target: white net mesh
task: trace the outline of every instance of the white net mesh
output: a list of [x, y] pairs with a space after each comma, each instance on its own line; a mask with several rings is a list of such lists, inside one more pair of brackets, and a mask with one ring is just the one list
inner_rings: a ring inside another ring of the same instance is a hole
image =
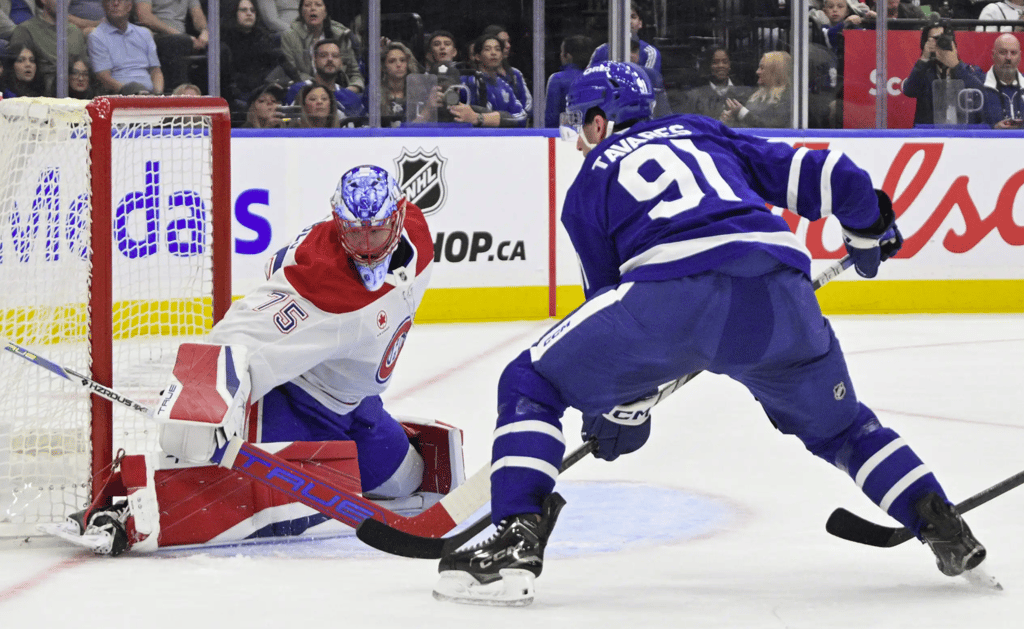
[[[152, 405], [170, 369], [177, 346], [184, 338], [203, 334], [212, 326], [212, 196], [210, 116], [114, 110], [111, 155], [92, 154], [92, 159], [111, 160], [113, 248], [112, 261], [113, 338], [102, 341], [112, 346], [114, 389], [148, 406]], [[57, 364], [91, 374], [89, 294], [108, 280], [92, 276], [91, 253], [90, 119], [84, 102], [52, 99], [15, 99], [0, 101], [0, 293], [0, 334]], [[36, 523], [59, 520], [88, 504], [91, 487], [91, 400], [84, 390], [18, 357], [1, 352], [0, 367], [0, 535], [33, 534]], [[122, 448], [130, 453], [156, 449], [157, 432], [144, 416], [115, 406], [113, 421], [113, 451]]]

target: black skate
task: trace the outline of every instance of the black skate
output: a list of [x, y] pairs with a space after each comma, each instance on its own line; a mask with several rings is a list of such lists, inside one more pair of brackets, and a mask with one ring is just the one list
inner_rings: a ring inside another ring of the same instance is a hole
[[127, 522], [129, 514], [128, 503], [124, 502], [118, 504], [95, 509], [88, 509], [73, 513], [62, 522], [38, 525], [41, 532], [58, 537], [79, 546], [87, 548], [96, 554], [115, 556], [122, 554], [131, 547], [129, 529], [134, 528]]
[[524, 606], [532, 603], [534, 595], [533, 581], [542, 571], [544, 549], [565, 501], [559, 493], [552, 493], [543, 502], [541, 515], [521, 514], [504, 519], [498, 525], [496, 533], [483, 543], [448, 555], [441, 559], [439, 566], [440, 579], [433, 592], [435, 599], [474, 604], [508, 606]]
[[937, 494], [933, 492], [919, 500], [915, 508], [920, 517], [927, 523], [921, 530], [921, 536], [935, 554], [937, 566], [942, 573], [948, 576], [956, 576], [975, 569], [983, 562], [986, 556], [986, 549], [973, 535], [970, 529], [954, 507], [948, 504]]

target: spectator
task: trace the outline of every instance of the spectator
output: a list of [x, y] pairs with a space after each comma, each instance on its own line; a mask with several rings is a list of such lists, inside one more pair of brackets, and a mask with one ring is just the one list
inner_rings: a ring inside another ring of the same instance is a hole
[[594, 46], [591, 38], [584, 35], [573, 35], [563, 39], [560, 49], [560, 57], [561, 69], [549, 77], [546, 90], [545, 126], [550, 128], [559, 127], [559, 118], [566, 108], [566, 95], [571, 84], [581, 75], [587, 61], [593, 53]]
[[[979, 15], [978, 19], [988, 21], [1001, 21], [1024, 20], [1024, 0], [1003, 0], [1003, 1], [991, 3], [983, 7]], [[995, 31], [1008, 32], [1024, 30], [1024, 24], [1016, 27], [1008, 25], [1002, 26], [977, 26], [975, 31]]]
[[292, 22], [299, 18], [299, 0], [256, 0], [258, 7], [258, 12], [265, 26], [278, 37], [289, 29]]
[[292, 23], [291, 28], [282, 35], [282, 51], [285, 57], [296, 69], [302, 80], [310, 80], [314, 78], [313, 48], [315, 43], [324, 39], [333, 39], [339, 47], [343, 80], [336, 81], [342, 86], [358, 94], [365, 90], [365, 81], [358, 67], [358, 63], [351, 41], [349, 29], [340, 23], [330, 19], [323, 0], [300, 0], [299, 11], [301, 16]]
[[[921, 32], [920, 46], [922, 53], [903, 84], [903, 94], [916, 99], [914, 124], [957, 123], [960, 119], [955, 110], [948, 111], [956, 103], [948, 103], [937, 116], [933, 95], [936, 81], [961, 81], [964, 88], [981, 89], [984, 75], [980, 68], [966, 64], [959, 59], [953, 29], [947, 25], [936, 24], [932, 23], [925, 26]], [[954, 95], [950, 100], [956, 101], [958, 95]], [[954, 83], [948, 86], [955, 87]]]
[[865, 20], [872, 20], [876, 19], [876, 13], [868, 8], [866, 4], [852, 0], [824, 0], [821, 10], [811, 10], [811, 18], [817, 28], [812, 33], [812, 42], [818, 42], [832, 50], [839, 56], [842, 45], [842, 33], [845, 28], [861, 28]]
[[154, 37], [149, 30], [131, 23], [129, 17], [132, 11], [133, 0], [103, 0], [105, 18], [89, 36], [88, 43], [93, 68], [103, 93], [117, 94], [138, 93], [140, 89], [153, 94], [163, 94], [165, 82]]
[[381, 104], [381, 118], [390, 118], [392, 122], [402, 123], [407, 117], [407, 77], [411, 74], [417, 74], [421, 72], [419, 65], [412, 52], [406, 45], [400, 42], [390, 42], [382, 53]]
[[456, 62], [458, 52], [454, 36], [448, 31], [439, 30], [432, 33], [429, 37], [426, 46], [427, 50], [425, 54], [428, 70], [445, 62]]
[[[639, 57], [637, 64], [647, 70], [655, 70], [661, 77], [661, 53], [652, 45], [639, 39], [639, 33], [643, 26], [643, 21], [635, 3], [631, 3], [630, 28], [631, 34], [638, 37], [639, 45]], [[602, 44], [594, 51], [588, 66], [593, 66], [608, 60], [608, 44]]]
[[511, 87], [498, 73], [503, 57], [503, 48], [500, 40], [494, 35], [483, 35], [474, 42], [475, 58], [477, 69], [476, 73], [462, 77], [462, 81], [469, 89], [469, 100], [468, 104], [486, 108], [488, 113], [478, 113], [474, 126], [498, 126], [521, 127], [526, 125], [528, 114], [515, 96]]
[[[904, 2], [900, 0], [886, 0], [886, 12], [888, 19], [887, 28], [895, 30], [911, 30], [917, 28], [916, 24], [903, 25], [898, 22], [901, 20], [923, 20], [927, 18], [921, 9], [910, 2]], [[863, 23], [864, 28], [874, 29], [877, 19], [877, 15], [872, 19], [865, 19]]]
[[[224, 47], [228, 53], [228, 59], [225, 64], [228, 76], [228, 90], [232, 98], [244, 99], [269, 80], [268, 76], [283, 63], [283, 56], [263, 22], [258, 0], [232, 0], [222, 22], [221, 34]], [[298, 78], [298, 74], [292, 68], [291, 72]]]
[[983, 91], [984, 97], [984, 121], [996, 129], [1020, 129], [1024, 124], [1024, 74], [1020, 72], [1021, 50], [1020, 40], [1010, 34], [1001, 34], [993, 43], [993, 63], [985, 78]]
[[171, 96], [190, 96], [195, 97], [202, 96], [202, 89], [195, 85], [190, 83], [184, 83], [179, 85], [171, 92]]
[[[57, 45], [56, 8], [58, 0], [36, 0], [37, 11], [35, 16], [19, 24], [11, 35], [9, 46], [12, 51], [16, 45], [29, 44], [36, 52], [37, 71], [43, 78], [46, 93], [53, 93], [53, 85], [56, 74], [56, 49]], [[77, 26], [69, 23], [67, 27], [67, 54], [80, 56], [89, 62], [85, 37]]]
[[35, 15], [35, 3], [31, 0], [0, 0], [0, 53], [2, 53], [4, 48], [4, 43], [9, 40], [16, 26], [29, 19]]
[[334, 95], [338, 108], [343, 116], [348, 117], [360, 116], [365, 114], [365, 108], [359, 92], [350, 85], [346, 88], [340, 84], [347, 79], [343, 72], [343, 60], [342, 45], [338, 40], [330, 39], [322, 39], [314, 43], [314, 74], [312, 79], [295, 83], [289, 88], [286, 98], [289, 103], [302, 104], [295, 99], [301, 89], [309, 85], [319, 85], [325, 88]]
[[26, 97], [35, 97], [42, 96], [45, 91], [45, 82], [38, 70], [37, 60], [39, 56], [32, 46], [28, 44], [12, 44], [8, 47], [7, 57], [4, 61], [4, 70], [0, 80], [0, 88], [3, 98]]
[[725, 47], [715, 47], [711, 51], [706, 64], [709, 73], [706, 83], [685, 92], [681, 104], [672, 108], [682, 113], [693, 113], [717, 119], [726, 108], [727, 98], [743, 103], [753, 94], [754, 88], [747, 86], [737, 86], [732, 80], [732, 68], [730, 55]]
[[246, 121], [243, 127], [248, 128], [280, 128], [284, 126], [284, 117], [279, 108], [283, 105], [285, 93], [284, 88], [275, 83], [269, 83], [262, 86], [253, 92], [248, 100]]
[[[502, 125], [502, 117], [508, 113], [491, 111], [490, 106], [470, 104], [470, 89], [463, 81], [464, 75], [453, 61], [444, 61], [430, 66], [428, 74], [436, 77], [436, 84], [431, 91], [420, 90], [407, 96], [407, 107], [415, 108], [417, 116], [409, 122], [419, 123], [426, 122], [461, 123], [479, 127], [483, 126], [496, 127]], [[407, 89], [413, 78], [407, 77]], [[479, 86], [484, 86], [485, 82], [480, 82]], [[482, 96], [486, 102], [486, 92]]]
[[[137, 24], [148, 28], [153, 35], [165, 81], [165, 89], [171, 90], [179, 84], [188, 82], [189, 56], [195, 52], [201, 52], [207, 49], [209, 41], [206, 18], [198, 0], [137, 0], [136, 5]], [[186, 21], [189, 17], [198, 35], [193, 36], [187, 32]]]
[[83, 34], [87, 37], [92, 31], [101, 22], [105, 15], [101, 0], [70, 0], [68, 7], [68, 20], [82, 30]]
[[87, 63], [82, 58], [75, 56], [69, 57], [69, 67], [68, 80], [69, 84], [68, 97], [77, 99], [90, 100], [96, 96], [95, 82], [95, 78]]
[[533, 101], [532, 94], [527, 85], [523, 73], [518, 69], [510, 65], [511, 48], [510, 37], [505, 27], [500, 25], [490, 25], [485, 29], [483, 35], [495, 35], [502, 44], [502, 59], [498, 74], [511, 86], [516, 97], [522, 105], [528, 116], [528, 120], [533, 118]]
[[298, 124], [299, 128], [339, 128], [339, 119], [337, 102], [323, 85], [309, 84], [302, 87], [298, 100], [301, 104], [301, 112]]
[[720, 117], [721, 121], [732, 126], [772, 128], [785, 128], [791, 126], [792, 116], [792, 57], [786, 52], [777, 51], [765, 53], [762, 57], [757, 70], [759, 88], [750, 96], [744, 104], [733, 98], [726, 98], [726, 107]]

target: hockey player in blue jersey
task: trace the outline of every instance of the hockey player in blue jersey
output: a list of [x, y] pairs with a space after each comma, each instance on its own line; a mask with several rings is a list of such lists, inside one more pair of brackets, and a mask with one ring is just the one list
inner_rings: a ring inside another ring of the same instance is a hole
[[693, 114], [651, 119], [653, 93], [640, 66], [608, 62], [588, 69], [569, 90], [567, 114], [575, 117], [584, 164], [565, 198], [562, 220], [581, 261], [586, 302], [505, 367], [498, 384], [498, 416], [492, 451], [491, 496], [496, 535], [479, 545], [447, 555], [440, 561], [436, 598], [461, 602], [520, 605], [533, 601], [533, 578], [541, 573], [544, 548], [564, 500], [553, 491], [565, 446], [561, 416], [569, 405], [582, 411], [584, 439], [596, 439], [596, 457], [611, 460], [645, 445], [652, 421], [648, 412], [616, 413], [616, 409], [650, 396], [661, 385], [701, 369], [729, 376], [749, 388], [779, 431], [798, 437], [810, 452], [849, 474], [871, 500], [930, 545], [942, 573], [953, 576], [978, 567], [986, 552], [949, 502], [935, 477], [906, 442], [858, 400], [840, 346], [827, 319], [823, 317], [809, 281], [810, 257], [782, 218], [765, 208], [767, 202], [815, 221], [833, 215], [840, 221], [847, 249], [860, 276], [874, 277], [881, 262], [893, 256], [903, 244], [889, 197], [873, 188], [869, 175], [840, 152], [812, 151], [737, 133], [717, 121]]

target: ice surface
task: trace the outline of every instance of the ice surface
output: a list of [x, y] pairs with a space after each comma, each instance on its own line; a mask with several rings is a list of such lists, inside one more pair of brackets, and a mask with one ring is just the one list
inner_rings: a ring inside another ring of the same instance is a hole
[[[750, 394], [728, 379], [704, 373], [654, 410], [652, 439], [642, 450], [611, 463], [587, 458], [566, 473], [561, 489], [569, 501], [554, 535], [534, 605], [523, 609], [477, 608], [437, 602], [431, 596], [437, 563], [388, 556], [360, 545], [355, 538], [102, 558], [46, 540], [0, 543], [0, 622], [2, 628], [56, 627], [69, 622], [113, 628], [306, 627], [451, 629], [464, 626], [519, 629], [552, 627], [809, 628], [1017, 628], [1024, 617], [1024, 490], [1015, 490], [970, 513], [967, 520], [989, 550], [988, 568], [1006, 587], [1002, 593], [989, 593], [939, 573], [927, 548], [914, 541], [892, 549], [867, 548], [831, 537], [823, 529], [830, 510], [841, 505], [881, 523], [893, 524], [841, 473], [806, 453], [798, 441], [775, 432]], [[916, 449], [956, 502], [1021, 470], [1024, 435], [1024, 316], [833, 317], [859, 397]], [[552, 322], [487, 324], [417, 326], [410, 335], [386, 401], [392, 413], [438, 418], [465, 428], [467, 470], [473, 472], [488, 460], [495, 404], [495, 384], [503, 366]], [[568, 414], [565, 422], [570, 448], [578, 444], [579, 415]]]

